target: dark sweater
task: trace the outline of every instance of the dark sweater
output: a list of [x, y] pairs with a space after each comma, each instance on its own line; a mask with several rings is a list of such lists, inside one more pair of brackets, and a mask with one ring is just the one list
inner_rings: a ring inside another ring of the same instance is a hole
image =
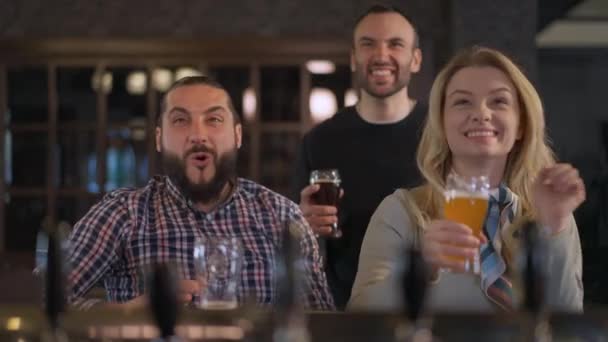
[[354, 107], [347, 107], [314, 128], [304, 136], [298, 153], [292, 189], [292, 199], [299, 203], [299, 193], [309, 182], [310, 170], [335, 168], [339, 170], [344, 191], [344, 195], [339, 206], [339, 225], [344, 233], [340, 239], [327, 239], [325, 245], [327, 278], [337, 307], [343, 309], [349, 298], [357, 270], [360, 250], [361, 246], [370, 218], [381, 201], [398, 188], [408, 188], [418, 185], [421, 179], [416, 163], [416, 150], [426, 114], [426, 107], [418, 103], [413, 111], [403, 120], [390, 124], [371, 124], [361, 118]]

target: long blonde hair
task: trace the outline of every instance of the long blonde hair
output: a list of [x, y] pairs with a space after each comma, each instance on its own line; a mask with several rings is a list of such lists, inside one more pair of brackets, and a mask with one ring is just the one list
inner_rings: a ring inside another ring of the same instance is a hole
[[[545, 132], [544, 112], [540, 98], [534, 87], [522, 72], [508, 57], [496, 50], [484, 47], [472, 47], [461, 51], [452, 58], [435, 79], [431, 91], [429, 102], [429, 111], [417, 153], [417, 164], [428, 184], [413, 191], [414, 200], [421, 211], [415, 221], [437, 218], [443, 202], [443, 192], [446, 177], [452, 166], [452, 158], [445, 134], [443, 122], [443, 117], [447, 84], [458, 71], [467, 67], [493, 67], [503, 72], [514, 84], [520, 104], [520, 121], [522, 136], [515, 144], [509, 153], [503, 179], [507, 186], [519, 196], [518, 216], [535, 216], [531, 204], [531, 189], [533, 181], [542, 168], [555, 162], [554, 154], [549, 145]], [[418, 222], [422, 228], [423, 222]]]

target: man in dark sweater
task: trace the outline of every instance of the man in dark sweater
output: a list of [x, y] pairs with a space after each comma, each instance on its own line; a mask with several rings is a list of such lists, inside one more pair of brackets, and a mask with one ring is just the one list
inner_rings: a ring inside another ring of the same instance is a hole
[[[409, 18], [395, 8], [376, 5], [367, 10], [356, 22], [351, 55], [351, 68], [360, 91], [358, 103], [353, 107], [347, 107], [313, 129], [304, 136], [300, 149], [294, 177], [293, 198], [299, 200], [302, 211], [315, 232], [325, 238], [326, 271], [329, 284], [337, 307], [343, 309], [349, 298], [357, 270], [360, 248], [370, 218], [382, 199], [399, 187], [411, 187], [421, 182], [415, 159], [415, 153], [427, 109], [408, 96], [408, 85], [412, 74], [419, 71], [422, 59], [416, 30]], [[338, 169], [342, 180], [343, 195], [339, 208], [316, 205], [310, 196], [318, 190], [318, 186], [308, 185], [310, 172], [316, 169]], [[330, 238], [331, 225], [337, 222], [344, 235], [340, 238]]]

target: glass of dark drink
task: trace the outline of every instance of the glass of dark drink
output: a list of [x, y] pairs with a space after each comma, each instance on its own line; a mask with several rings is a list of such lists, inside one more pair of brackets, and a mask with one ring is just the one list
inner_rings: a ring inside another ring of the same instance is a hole
[[[313, 170], [310, 175], [310, 184], [318, 184], [320, 187], [318, 191], [311, 196], [312, 200], [319, 205], [338, 206], [340, 197], [340, 185], [341, 181], [339, 173], [337, 169], [329, 169], [325, 170]], [[342, 231], [338, 228], [338, 224], [334, 223], [332, 226], [332, 231], [329, 237], [336, 238], [340, 238], [342, 235]]]

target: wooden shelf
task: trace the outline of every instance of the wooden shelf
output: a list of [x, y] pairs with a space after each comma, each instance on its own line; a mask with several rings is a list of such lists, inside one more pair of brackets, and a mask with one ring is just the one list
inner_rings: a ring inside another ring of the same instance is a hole
[[47, 191], [46, 187], [8, 187], [7, 191], [10, 196], [17, 197], [40, 197], [45, 198], [47, 195]]
[[[43, 198], [47, 196], [47, 187], [24, 187], [12, 186], [14, 187], [9, 187], [7, 192], [11, 196], [22, 198], [29, 197], [39, 197]], [[92, 197], [90, 198], [98, 197], [104, 195], [101, 193], [94, 193], [90, 192], [84, 188], [61, 188], [56, 190], [56, 194], [60, 197]]]
[[14, 134], [17, 133], [34, 133], [39, 132], [37, 133], [48, 132], [49, 130], [49, 124], [47, 123], [20, 123], [18, 124], [14, 124], [8, 125], [8, 129]]
[[298, 122], [276, 122], [264, 122], [258, 124], [259, 130], [263, 133], [282, 133], [280, 132], [298, 133], [301, 128], [301, 124]]
[[103, 196], [103, 193], [94, 193], [89, 191], [84, 188], [61, 188], [57, 190], [57, 195], [60, 197], [89, 197], [93, 198]]
[[96, 130], [97, 126], [98, 125], [94, 122], [69, 122], [65, 123], [58, 123], [57, 127], [58, 131], [92, 131]]
[[60, 64], [94, 66], [101, 59], [108, 65], [116, 64], [135, 65], [153, 62], [160, 65], [167, 64], [197, 64], [204, 60], [207, 64], [220, 65], [246, 65], [255, 62], [272, 65], [305, 63], [312, 56], [337, 62], [348, 63], [351, 49], [350, 43], [341, 37], [321, 38], [302, 38], [294, 37], [284, 38], [239, 36], [238, 38], [196, 39], [117, 39], [106, 38], [86, 39], [60, 38], [38, 39], [5, 39], [0, 41], [0, 49], [3, 53], [0, 59], [11, 64], [28, 64], [52, 60]]
[[[50, 125], [47, 123], [20, 123], [18, 124], [14, 124], [8, 125], [8, 129], [13, 133], [38, 132], [48, 132]], [[56, 128], [60, 131], [72, 131], [70, 130], [85, 131], [96, 130], [98, 126], [95, 122], [70, 122], [66, 123], [58, 123]], [[112, 129], [129, 128], [138, 128], [143, 129], [147, 128], [146, 123], [141, 124], [139, 123], [129, 123], [127, 122], [119, 123], [113, 122], [115, 123], [108, 123], [108, 128]]]

